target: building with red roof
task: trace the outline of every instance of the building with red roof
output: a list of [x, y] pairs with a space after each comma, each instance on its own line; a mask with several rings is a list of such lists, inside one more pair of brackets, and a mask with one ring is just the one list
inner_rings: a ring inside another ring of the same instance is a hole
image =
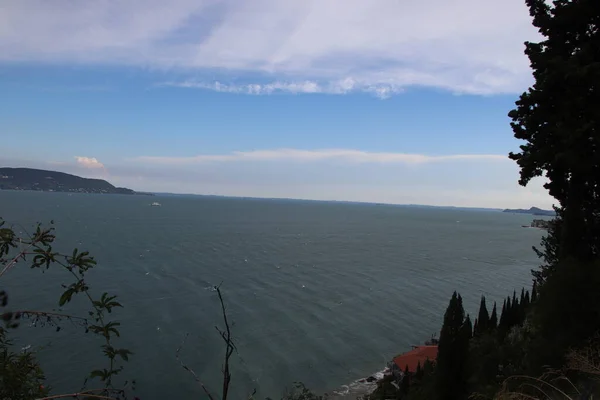
[[408, 368], [409, 372], [414, 374], [417, 370], [419, 363], [422, 368], [427, 360], [433, 362], [436, 360], [438, 352], [438, 345], [426, 345], [424, 346], [414, 346], [414, 349], [398, 356], [393, 359], [393, 368], [403, 372]]

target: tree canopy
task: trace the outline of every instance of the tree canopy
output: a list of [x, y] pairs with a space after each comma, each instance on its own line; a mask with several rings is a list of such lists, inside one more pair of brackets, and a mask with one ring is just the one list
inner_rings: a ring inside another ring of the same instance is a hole
[[[509, 157], [517, 162], [520, 168], [520, 185], [527, 185], [533, 178], [545, 175], [548, 181], [544, 186], [558, 202], [557, 213], [560, 225], [550, 232], [550, 237], [544, 244], [546, 256], [552, 264], [556, 261], [553, 257], [563, 259], [571, 257], [588, 261], [598, 255], [600, 237], [600, 121], [600, 3], [596, 0], [555, 0], [551, 6], [544, 0], [526, 0], [534, 24], [545, 39], [539, 42], [526, 42], [526, 54], [529, 58], [535, 82], [516, 102], [516, 108], [509, 113], [515, 138], [526, 141], [517, 153], [510, 153]], [[546, 274], [535, 277], [541, 281], [547, 278]]]

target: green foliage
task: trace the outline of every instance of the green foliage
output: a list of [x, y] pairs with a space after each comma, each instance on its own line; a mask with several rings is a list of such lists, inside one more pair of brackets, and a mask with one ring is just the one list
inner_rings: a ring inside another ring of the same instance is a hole
[[435, 398], [435, 383], [436, 385], [435, 366], [431, 361], [427, 360], [424, 364], [422, 370], [415, 375], [411, 381], [408, 396], [405, 397], [410, 400], [430, 400]]
[[410, 384], [411, 378], [410, 373], [408, 369], [408, 366], [406, 366], [403, 374], [400, 387], [400, 391], [403, 396], [404, 396], [408, 395], [410, 388]]
[[538, 43], [527, 42], [525, 53], [529, 57], [536, 84], [520, 96], [515, 109], [509, 113], [514, 136], [526, 142], [519, 153], [511, 153], [509, 157], [517, 162], [521, 170], [520, 184], [525, 185], [534, 177], [545, 175], [549, 181], [545, 185], [551, 195], [559, 201], [558, 216], [560, 227], [554, 232], [550, 232], [544, 256], [550, 262], [537, 278], [542, 283], [558, 260], [574, 257], [579, 260], [589, 260], [598, 256], [600, 236], [600, 121], [597, 116], [600, 99], [600, 89], [596, 83], [600, 80], [600, 33], [598, 29], [598, 4], [596, 0], [557, 0], [551, 5], [544, 0], [526, 0], [534, 23], [545, 39]]
[[437, 360], [436, 365], [436, 397], [441, 400], [459, 400], [467, 397], [467, 383], [466, 368], [468, 353], [469, 343], [472, 333], [472, 329], [470, 320], [467, 316], [466, 320], [461, 296], [454, 292], [444, 316], [444, 320], [440, 335]]
[[418, 382], [419, 381], [423, 378], [425, 373], [423, 368], [421, 365], [420, 361], [419, 360], [415, 373], [415, 378]]
[[469, 391], [488, 395], [492, 395], [498, 387], [498, 381], [497, 376], [499, 372], [499, 366], [501, 362], [501, 346], [496, 335], [492, 333], [486, 333], [473, 338], [470, 344], [469, 350], [468, 361]]
[[539, 339], [533, 344], [530, 353], [531, 363], [542, 365], [547, 364], [557, 366], [563, 365], [565, 355], [568, 349], [579, 347], [600, 331], [600, 270], [600, 261], [589, 263], [574, 262], [559, 264], [556, 269], [555, 273], [544, 285], [540, 290], [539, 298], [535, 304], [534, 312], [532, 321], [539, 332]]
[[[13, 399], [26, 400], [34, 398], [43, 397], [47, 395], [48, 389], [43, 386], [45, 378], [43, 372], [33, 354], [28, 350], [24, 349], [18, 352], [13, 350], [14, 346], [12, 342], [6, 337], [7, 330], [16, 327], [17, 323], [21, 316], [19, 314], [1, 311], [0, 316], [2, 314], [4, 326], [0, 326], [0, 399]], [[4, 292], [0, 292], [0, 311], [8, 305], [8, 295]]]
[[375, 391], [368, 396], [368, 400], [385, 400], [402, 399], [406, 398], [406, 393], [408, 393], [408, 379], [403, 378], [400, 387], [397, 386], [396, 380], [394, 376], [388, 375], [378, 382]]
[[[286, 391], [281, 399], [282, 400], [326, 400], [327, 396], [316, 395], [307, 388], [303, 383], [299, 382], [295, 382], [293, 386], [290, 390]], [[265, 400], [273, 400], [268, 398]]]
[[489, 331], [493, 332], [494, 331], [497, 329], [498, 322], [497, 309], [496, 303], [495, 301], [493, 307], [492, 312], [490, 318], [489, 327]]
[[485, 296], [482, 296], [481, 299], [480, 306], [477, 319], [477, 324], [474, 333], [475, 336], [478, 336], [483, 333], [487, 332], [490, 328], [490, 318], [486, 304]]
[[13, 344], [5, 337], [6, 333], [4, 328], [0, 328], [0, 399], [7, 399], [26, 400], [48, 396], [49, 389], [44, 387], [45, 376], [36, 359], [32, 353], [27, 350], [16, 352], [12, 350]]
[[[0, 349], [4, 352], [3, 357], [4, 363], [1, 372], [0, 379], [5, 387], [11, 387], [11, 398], [23, 398], [42, 397], [47, 390], [33, 394], [32, 390], [42, 390], [40, 385], [44, 378], [43, 374], [32, 353], [28, 352], [19, 353], [12, 350], [6, 337], [19, 326], [21, 318], [31, 319], [33, 324], [56, 327], [56, 331], [60, 330], [60, 321], [67, 320], [77, 323], [90, 332], [102, 338], [103, 344], [99, 347], [106, 359], [106, 367], [92, 370], [85, 381], [96, 378], [100, 380], [106, 393], [122, 393], [122, 389], [114, 389], [113, 380], [123, 369], [122, 362], [127, 361], [132, 353], [128, 349], [118, 348], [113, 345], [114, 338], [120, 337], [119, 322], [107, 320], [107, 316], [114, 308], [123, 307], [114, 297], [105, 292], [98, 298], [93, 297], [86, 279], [87, 272], [96, 266], [96, 261], [85, 251], [81, 252], [75, 249], [69, 254], [62, 254], [53, 250], [52, 245], [55, 239], [54, 230], [51, 223], [49, 228], [44, 228], [38, 224], [31, 235], [20, 237], [0, 219], [0, 278], [18, 265], [27, 263], [31, 269], [47, 269], [54, 267], [61, 269], [71, 278], [71, 282], [62, 285], [64, 290], [57, 300], [60, 308], [67, 306], [76, 296], [81, 295], [87, 300], [90, 306], [87, 318], [54, 312], [25, 310], [5, 311], [0, 314], [5, 326], [0, 331], [1, 336]], [[0, 304], [5, 308], [8, 304], [8, 294], [2, 290], [0, 294]]]

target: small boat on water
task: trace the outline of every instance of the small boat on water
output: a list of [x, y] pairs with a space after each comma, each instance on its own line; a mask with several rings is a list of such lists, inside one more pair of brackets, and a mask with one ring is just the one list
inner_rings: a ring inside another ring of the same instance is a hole
[[160, 206], [162, 205], [158, 202], [154, 202], [150, 205], [154, 207], [158, 206]]

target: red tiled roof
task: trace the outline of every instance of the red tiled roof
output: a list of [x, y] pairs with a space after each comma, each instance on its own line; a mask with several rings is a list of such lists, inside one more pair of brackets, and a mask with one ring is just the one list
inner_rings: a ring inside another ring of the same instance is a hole
[[432, 346], [418, 346], [413, 350], [409, 352], [402, 354], [398, 356], [393, 359], [394, 362], [403, 372], [408, 365], [409, 372], [414, 373], [417, 371], [417, 366], [420, 362], [422, 368], [426, 360], [435, 361], [437, 357], [438, 349], [437, 344]]

